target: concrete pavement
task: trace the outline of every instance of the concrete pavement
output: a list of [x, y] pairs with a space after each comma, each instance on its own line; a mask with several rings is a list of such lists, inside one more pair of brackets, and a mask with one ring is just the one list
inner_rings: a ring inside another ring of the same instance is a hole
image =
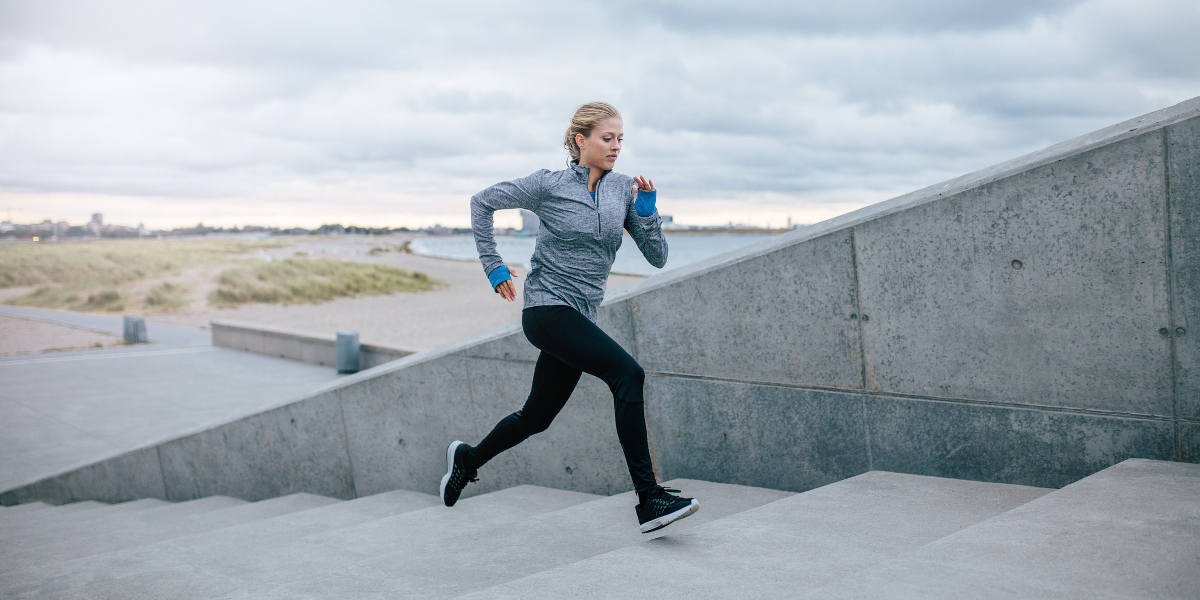
[[[104, 349], [0, 357], [0, 492], [147, 445], [178, 437], [284, 404], [337, 378], [335, 369], [212, 347], [210, 332], [149, 323], [150, 344]], [[3, 306], [0, 314], [39, 319], [121, 335], [121, 317]]]

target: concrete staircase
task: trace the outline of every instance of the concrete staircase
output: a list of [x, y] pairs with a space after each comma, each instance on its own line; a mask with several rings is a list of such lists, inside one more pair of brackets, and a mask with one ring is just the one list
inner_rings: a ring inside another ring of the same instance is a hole
[[650, 536], [638, 533], [631, 493], [605, 497], [533, 486], [520, 486], [464, 499], [450, 510], [429, 495], [401, 490], [345, 501], [300, 493], [252, 503], [220, 496], [177, 503], [148, 499], [113, 505], [91, 502], [56, 506], [35, 502], [0, 509], [0, 597], [7, 598], [687, 598], [1100, 597], [1195, 598], [1200, 586], [1200, 465], [1129, 460], [1059, 490], [873, 471], [800, 494], [691, 480], [668, 482], [702, 501], [701, 512]]

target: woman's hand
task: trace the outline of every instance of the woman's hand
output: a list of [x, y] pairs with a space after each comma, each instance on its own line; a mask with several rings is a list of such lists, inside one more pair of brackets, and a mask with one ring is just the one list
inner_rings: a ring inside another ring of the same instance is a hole
[[633, 191], [654, 191], [655, 189], [653, 184], [651, 180], [639, 175], [634, 178], [636, 183], [635, 190]]
[[510, 302], [516, 300], [516, 294], [514, 280], [518, 277], [517, 273], [510, 268], [509, 273], [511, 278], [502, 282], [497, 286], [496, 290], [501, 296], [501, 297]]

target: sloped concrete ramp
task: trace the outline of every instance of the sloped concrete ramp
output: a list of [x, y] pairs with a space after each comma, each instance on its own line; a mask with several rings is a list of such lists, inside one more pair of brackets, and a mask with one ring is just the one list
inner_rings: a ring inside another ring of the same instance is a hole
[[[607, 297], [598, 322], [643, 364], [652, 450], [661, 479], [688, 478], [802, 492], [873, 470], [1042, 487], [1061, 487], [1128, 458], [1200, 461], [1200, 127], [1200, 99], [1194, 99], [992, 167], [623, 288]], [[257, 500], [302, 492], [347, 499], [398, 489], [433, 492], [443, 467], [440, 457], [450, 439], [476, 440], [524, 402], [536, 355], [515, 323], [349, 377], [295, 403], [0, 493], [0, 502], [159, 499], [180, 501], [215, 495]], [[526, 484], [609, 496], [630, 486], [612, 426], [610, 392], [596, 380], [587, 377], [552, 428], [489, 464], [471, 494]]]

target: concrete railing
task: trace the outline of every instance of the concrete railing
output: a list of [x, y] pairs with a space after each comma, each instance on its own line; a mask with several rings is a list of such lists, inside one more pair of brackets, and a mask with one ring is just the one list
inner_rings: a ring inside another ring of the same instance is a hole
[[[224, 321], [212, 321], [211, 326], [213, 345], [233, 349], [331, 367], [336, 365], [336, 339], [334, 335], [320, 336], [290, 330], [259, 325]], [[364, 370], [403, 358], [417, 351], [375, 344], [361, 343], [360, 348], [360, 370]]]
[[[1129, 458], [1200, 461], [1200, 118], [1198, 98], [1029, 155], [621, 288], [606, 298], [598, 324], [644, 365], [650, 447], [660, 475], [802, 491], [874, 469], [1057, 488]], [[0, 501], [159, 498], [177, 500], [220, 494], [255, 500], [299, 491], [346, 498], [395, 489], [433, 492], [444, 468], [444, 447], [454, 438], [475, 442], [526, 399], [537, 353], [515, 323], [350, 376], [292, 404], [62, 474], [0, 495]], [[586, 376], [552, 427], [485, 465], [468, 495], [527, 483], [606, 495], [631, 487], [612, 424], [612, 395], [597, 379]]]

